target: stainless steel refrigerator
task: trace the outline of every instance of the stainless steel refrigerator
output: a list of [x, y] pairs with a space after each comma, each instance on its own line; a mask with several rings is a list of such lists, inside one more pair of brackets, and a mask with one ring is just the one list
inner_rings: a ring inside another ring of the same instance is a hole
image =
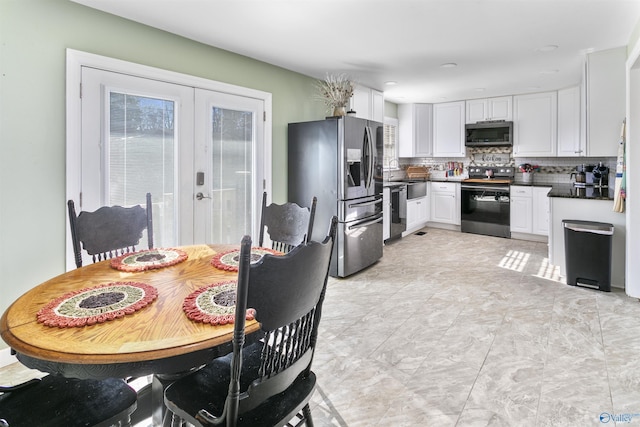
[[383, 256], [382, 195], [383, 184], [382, 165], [383, 143], [383, 124], [353, 117], [331, 117], [325, 120], [288, 124], [288, 200], [307, 207], [313, 197], [318, 197], [312, 239], [321, 240], [327, 235], [330, 219], [334, 214], [338, 217], [338, 229], [330, 271], [332, 277], [347, 277], [373, 264]]

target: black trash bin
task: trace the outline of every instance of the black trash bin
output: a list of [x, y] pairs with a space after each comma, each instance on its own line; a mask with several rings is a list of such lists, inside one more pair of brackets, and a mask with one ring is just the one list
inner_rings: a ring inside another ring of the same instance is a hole
[[567, 284], [574, 286], [584, 286], [608, 292], [611, 290], [611, 270], [613, 225], [608, 223], [574, 220], [563, 220], [565, 248], [566, 276]]

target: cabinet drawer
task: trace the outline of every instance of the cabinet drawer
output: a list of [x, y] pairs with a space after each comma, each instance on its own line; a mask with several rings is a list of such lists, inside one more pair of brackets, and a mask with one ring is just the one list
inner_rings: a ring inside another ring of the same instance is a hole
[[510, 193], [511, 197], [532, 197], [532, 191], [533, 187], [527, 186], [511, 186], [510, 189]]
[[437, 192], [446, 192], [455, 193], [456, 189], [456, 183], [452, 182], [431, 182], [431, 190]]

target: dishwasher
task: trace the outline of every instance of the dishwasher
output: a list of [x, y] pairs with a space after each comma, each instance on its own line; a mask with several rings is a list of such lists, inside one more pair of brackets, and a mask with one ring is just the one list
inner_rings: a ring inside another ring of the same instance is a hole
[[403, 232], [406, 231], [406, 212], [407, 190], [407, 184], [400, 184], [390, 188], [391, 207], [390, 224], [390, 236], [388, 240], [399, 238], [401, 237]]

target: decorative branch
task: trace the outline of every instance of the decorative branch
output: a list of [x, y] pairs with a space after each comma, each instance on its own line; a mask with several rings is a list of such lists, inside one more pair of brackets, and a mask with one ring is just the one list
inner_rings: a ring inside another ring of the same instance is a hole
[[327, 107], [327, 111], [332, 112], [335, 108], [342, 107], [346, 107], [353, 93], [356, 84], [352, 81], [344, 74], [335, 75], [327, 73], [326, 77], [324, 81], [319, 81], [316, 85], [317, 93], [315, 98], [324, 102]]

